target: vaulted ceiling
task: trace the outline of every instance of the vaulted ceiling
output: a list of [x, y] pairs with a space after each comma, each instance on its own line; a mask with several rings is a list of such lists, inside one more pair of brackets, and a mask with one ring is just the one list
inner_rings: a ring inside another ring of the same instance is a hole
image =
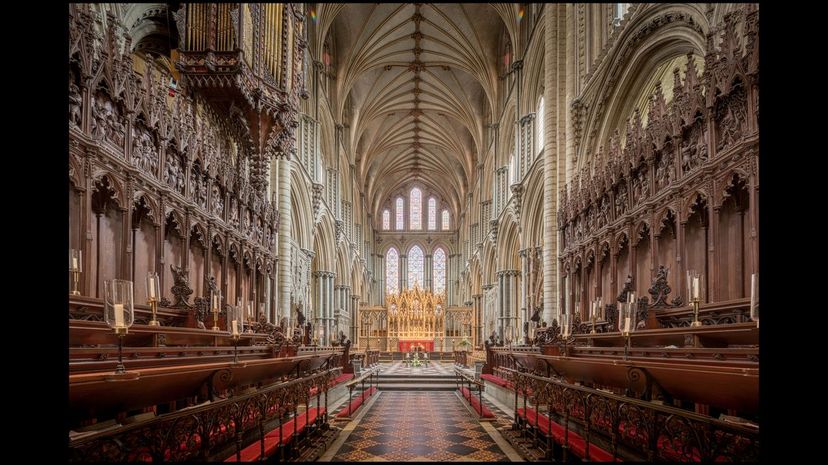
[[399, 188], [415, 179], [441, 195], [456, 215], [475, 181], [477, 161], [484, 151], [484, 126], [490, 119], [496, 96], [498, 39], [503, 35], [504, 24], [495, 8], [480, 4], [340, 4], [320, 6], [320, 38], [330, 36], [336, 69], [335, 91], [331, 103], [334, 119], [345, 124], [350, 135], [347, 149], [355, 164], [358, 182], [362, 184], [369, 210], [376, 215], [384, 201]]

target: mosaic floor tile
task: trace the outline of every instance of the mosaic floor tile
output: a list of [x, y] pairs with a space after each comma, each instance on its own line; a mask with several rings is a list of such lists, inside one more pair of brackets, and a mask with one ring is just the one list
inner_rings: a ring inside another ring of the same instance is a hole
[[465, 407], [453, 392], [427, 391], [406, 392], [385, 391], [371, 407], [340, 449], [334, 454], [333, 461], [456, 461], [460, 460], [489, 461], [508, 461], [507, 457]]

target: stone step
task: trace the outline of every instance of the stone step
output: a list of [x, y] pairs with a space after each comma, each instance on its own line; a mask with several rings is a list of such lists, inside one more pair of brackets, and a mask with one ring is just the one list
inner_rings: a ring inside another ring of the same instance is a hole
[[380, 384], [378, 389], [389, 391], [453, 391], [457, 389], [456, 384], [438, 383], [419, 384], [405, 383], [388, 383], [384, 384]]
[[429, 384], [454, 384], [454, 378], [424, 378], [402, 377], [397, 378], [379, 378], [378, 383], [382, 385], [386, 383], [395, 384], [403, 384], [407, 383], [412, 384], [424, 383]]

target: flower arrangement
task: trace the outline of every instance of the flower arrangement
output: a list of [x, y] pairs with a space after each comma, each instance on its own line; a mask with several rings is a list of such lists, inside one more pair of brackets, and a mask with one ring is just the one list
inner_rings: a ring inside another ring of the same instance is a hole
[[413, 367], [418, 367], [422, 366], [422, 362], [420, 360], [417, 352], [415, 352], [413, 358], [411, 359], [410, 366]]

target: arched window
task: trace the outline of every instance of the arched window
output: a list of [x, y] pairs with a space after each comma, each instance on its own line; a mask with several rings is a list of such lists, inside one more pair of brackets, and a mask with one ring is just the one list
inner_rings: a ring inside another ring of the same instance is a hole
[[435, 294], [438, 294], [444, 292], [446, 288], [446, 268], [447, 264], [446, 260], [447, 258], [446, 253], [442, 247], [439, 247], [433, 254], [433, 290]]
[[544, 140], [544, 99], [542, 96], [539, 103], [535, 121], [536, 131], [536, 142], [537, 140], [536, 154], [543, 150]]
[[410, 229], [415, 230], [422, 230], [422, 192], [420, 189], [415, 187], [410, 192]]
[[388, 209], [384, 209], [382, 215], [382, 226], [383, 230], [389, 230], [390, 228], [390, 212]]
[[408, 287], [412, 288], [416, 285], [423, 288], [424, 276], [424, 255], [423, 251], [420, 247], [415, 245], [408, 251]]
[[436, 199], [432, 196], [428, 201], [428, 230], [436, 230]]
[[614, 3], [613, 6], [613, 26], [619, 26], [622, 19], [628, 8], [629, 3]]
[[393, 247], [386, 252], [386, 294], [395, 294], [399, 292], [399, 252]]
[[447, 209], [443, 209], [445, 210], [442, 210], [441, 221], [441, 226], [442, 230], [446, 231], [449, 230], [449, 213]]
[[404, 230], [404, 201], [402, 197], [398, 197], [395, 202], [396, 230]]

